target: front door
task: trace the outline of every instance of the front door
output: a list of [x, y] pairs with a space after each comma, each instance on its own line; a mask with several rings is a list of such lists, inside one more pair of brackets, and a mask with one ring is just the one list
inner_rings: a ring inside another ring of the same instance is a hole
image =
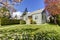
[[32, 23], [32, 16], [28, 16], [28, 18], [31, 25]]

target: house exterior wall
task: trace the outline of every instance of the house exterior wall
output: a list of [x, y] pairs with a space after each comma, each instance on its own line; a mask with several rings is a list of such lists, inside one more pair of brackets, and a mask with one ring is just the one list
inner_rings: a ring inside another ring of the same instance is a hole
[[26, 24], [30, 24], [30, 20], [28, 18], [26, 21]]
[[42, 22], [42, 17], [41, 13], [36, 14], [32, 15], [33, 22], [34, 20], [36, 23], [37, 24], [41, 24]]
[[27, 15], [24, 15], [23, 20], [27, 21], [26, 22], [26, 24], [30, 24], [30, 21]]
[[23, 20], [27, 21], [25, 20], [27, 20], [27, 16], [25, 15], [23, 18]]
[[44, 10], [41, 14], [42, 14], [42, 23], [46, 23], [47, 22], [47, 18], [46, 13]]

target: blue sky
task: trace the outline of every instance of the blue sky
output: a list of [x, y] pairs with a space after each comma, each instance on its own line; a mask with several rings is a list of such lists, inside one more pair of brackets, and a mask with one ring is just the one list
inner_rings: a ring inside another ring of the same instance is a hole
[[15, 5], [15, 9], [18, 11], [24, 12], [22, 11], [26, 10], [24, 9], [27, 8], [29, 12], [32, 12], [36, 10], [44, 8], [44, 0], [23, 0], [19, 5]]

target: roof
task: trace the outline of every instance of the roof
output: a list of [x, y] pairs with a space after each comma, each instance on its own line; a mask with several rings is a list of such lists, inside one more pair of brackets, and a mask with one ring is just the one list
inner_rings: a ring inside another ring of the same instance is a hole
[[[29, 16], [36, 14], [39, 14], [43, 12], [45, 9], [43, 9], [45, 8], [41, 9], [31, 12], [26, 12], [28, 13], [24, 15]], [[23, 15], [22, 14], [22, 16], [23, 16]]]
[[40, 9], [38, 10], [37, 10], [33, 12], [29, 13], [29, 16], [36, 14], [42, 13], [44, 10], [45, 9]]

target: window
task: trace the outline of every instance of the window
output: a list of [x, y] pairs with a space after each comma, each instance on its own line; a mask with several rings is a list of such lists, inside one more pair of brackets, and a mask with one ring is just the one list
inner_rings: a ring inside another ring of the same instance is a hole
[[38, 19], [38, 16], [35, 16], [35, 20]]

